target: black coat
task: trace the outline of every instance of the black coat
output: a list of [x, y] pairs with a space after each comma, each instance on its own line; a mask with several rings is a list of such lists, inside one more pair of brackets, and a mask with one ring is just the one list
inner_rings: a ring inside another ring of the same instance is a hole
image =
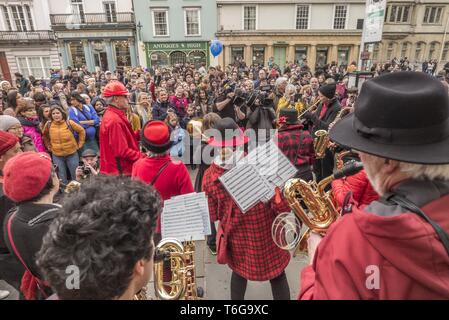
[[7, 223], [12, 214], [16, 213], [11, 223], [11, 232], [13, 241], [21, 257], [33, 275], [41, 280], [42, 278], [36, 264], [36, 254], [40, 249], [42, 244], [43, 238], [48, 231], [49, 226], [54, 219], [56, 217], [60, 207], [53, 204], [41, 204], [25, 203], [19, 205], [16, 210], [10, 213], [6, 219], [3, 230], [5, 236], [5, 240], [10, 252], [13, 253], [14, 251], [8, 236]]
[[315, 132], [319, 130], [326, 130], [326, 132], [329, 128], [329, 126], [336, 118], [336, 117], [341, 109], [341, 105], [337, 99], [335, 99], [334, 102], [329, 105], [326, 113], [322, 119], [319, 118], [323, 107], [322, 103], [318, 106], [317, 110], [313, 113], [310, 119], [310, 120], [313, 124], [313, 126], [311, 132], [313, 133], [312, 136], [314, 136]]

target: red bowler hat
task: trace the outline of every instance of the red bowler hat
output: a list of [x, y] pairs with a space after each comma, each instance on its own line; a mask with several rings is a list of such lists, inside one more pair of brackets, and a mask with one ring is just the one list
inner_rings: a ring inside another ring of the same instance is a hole
[[249, 137], [245, 135], [242, 129], [238, 127], [238, 126], [234, 120], [230, 118], [225, 118], [218, 121], [215, 127], [215, 135], [208, 140], [208, 144], [215, 147], [234, 147], [243, 145], [249, 142]]

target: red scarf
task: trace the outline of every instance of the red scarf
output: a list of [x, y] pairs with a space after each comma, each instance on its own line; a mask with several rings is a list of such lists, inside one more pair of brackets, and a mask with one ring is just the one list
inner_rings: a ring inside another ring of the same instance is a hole
[[319, 119], [322, 120], [327, 112], [328, 110], [328, 103], [323, 103], [322, 109], [320, 115]]

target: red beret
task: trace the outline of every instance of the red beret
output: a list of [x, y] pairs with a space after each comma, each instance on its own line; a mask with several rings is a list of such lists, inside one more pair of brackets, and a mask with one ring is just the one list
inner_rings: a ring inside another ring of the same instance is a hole
[[10, 133], [2, 131], [0, 131], [0, 155], [1, 155], [5, 154], [8, 150], [12, 149], [19, 141], [19, 139], [14, 135]]
[[143, 146], [148, 149], [156, 153], [162, 153], [169, 149], [172, 145], [170, 128], [166, 123], [157, 120], [153, 120], [148, 122], [144, 127], [141, 133], [141, 141]]
[[25, 152], [17, 155], [8, 161], [5, 166], [3, 172], [4, 176], [3, 187], [4, 194], [10, 199], [15, 202], [18, 203], [33, 199], [35, 197], [42, 191], [51, 177], [52, 163], [50, 158], [46, 153]]

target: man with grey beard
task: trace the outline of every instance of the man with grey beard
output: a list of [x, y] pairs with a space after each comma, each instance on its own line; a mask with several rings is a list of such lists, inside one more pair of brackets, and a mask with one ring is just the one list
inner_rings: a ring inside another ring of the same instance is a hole
[[424, 73], [398, 72], [378, 77], [364, 83], [355, 106], [355, 112], [336, 123], [330, 132], [331, 139], [336, 143], [358, 152], [370, 181], [381, 198], [365, 207], [359, 207], [353, 200], [344, 205], [344, 215], [329, 228], [325, 237], [312, 233], [308, 243], [312, 265], [302, 270], [300, 299], [449, 299], [449, 215], [447, 211], [449, 204], [449, 98], [446, 90], [440, 81]]

